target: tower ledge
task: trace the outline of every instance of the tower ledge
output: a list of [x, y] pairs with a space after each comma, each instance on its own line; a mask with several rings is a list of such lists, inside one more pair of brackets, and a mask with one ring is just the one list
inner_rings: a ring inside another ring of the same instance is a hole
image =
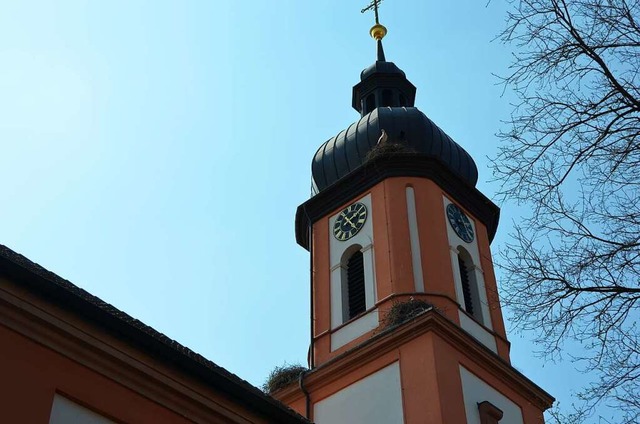
[[[394, 351], [406, 344], [427, 334], [433, 334], [446, 344], [456, 346], [457, 352], [466, 352], [461, 359], [461, 364], [469, 366], [471, 362], [491, 375], [498, 376], [521, 396], [537, 407], [544, 410], [550, 408], [555, 399], [549, 394], [493, 352], [477, 341], [457, 325], [445, 317], [437, 310], [433, 308], [422, 313], [411, 320], [383, 331], [353, 348], [317, 367], [304, 376], [304, 385], [310, 392], [321, 393], [323, 386], [334, 384], [338, 377], [351, 373], [356, 373], [355, 378], [360, 379], [372, 372], [376, 371], [375, 367], [385, 366], [387, 362], [391, 363], [398, 359]], [[297, 399], [304, 396], [298, 384], [292, 384], [272, 395], [286, 404], [295, 403]]]
[[499, 208], [478, 190], [467, 181], [453, 172], [447, 164], [439, 158], [418, 153], [391, 152], [368, 160], [364, 164], [338, 180], [299, 206], [296, 212], [295, 227], [296, 239], [299, 245], [309, 250], [310, 242], [309, 227], [317, 220], [342, 206], [361, 193], [372, 187], [386, 178], [403, 176], [408, 177], [423, 177], [433, 181], [457, 199], [459, 203], [481, 221], [486, 226], [490, 242], [494, 237], [497, 230], [499, 218]]

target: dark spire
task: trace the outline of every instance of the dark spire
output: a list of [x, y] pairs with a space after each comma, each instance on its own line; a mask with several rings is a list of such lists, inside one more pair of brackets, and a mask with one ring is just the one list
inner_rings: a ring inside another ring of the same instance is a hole
[[382, 43], [382, 40], [377, 40], [377, 61], [380, 61], [384, 62], [386, 61]]

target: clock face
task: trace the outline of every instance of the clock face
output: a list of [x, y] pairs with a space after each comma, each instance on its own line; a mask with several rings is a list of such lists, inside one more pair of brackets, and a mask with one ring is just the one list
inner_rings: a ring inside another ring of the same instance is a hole
[[459, 207], [453, 204], [449, 204], [446, 209], [447, 216], [451, 226], [454, 230], [457, 235], [464, 241], [468, 243], [472, 242], [474, 238], [474, 233], [473, 228], [469, 219]]
[[353, 237], [361, 230], [365, 223], [367, 218], [367, 209], [365, 205], [359, 202], [351, 205], [341, 211], [336, 220], [333, 227], [333, 233], [335, 238], [341, 241], [345, 241]]

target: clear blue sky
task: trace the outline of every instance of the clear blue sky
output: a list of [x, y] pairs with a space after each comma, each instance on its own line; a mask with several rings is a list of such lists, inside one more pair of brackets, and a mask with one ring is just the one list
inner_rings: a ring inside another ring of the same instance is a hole
[[[375, 44], [367, 34], [373, 18], [359, 13], [367, 0], [181, 1], [0, 0], [0, 242], [259, 386], [272, 367], [287, 361], [305, 363], [309, 339], [309, 292], [308, 253], [295, 243], [293, 228], [295, 208], [309, 197], [311, 157], [319, 145], [359, 117], [351, 108], [351, 88], [358, 80], [359, 72], [374, 61]], [[493, 74], [506, 74], [511, 48], [491, 41], [504, 26], [505, 2], [465, 1], [386, 0], [380, 18], [390, 31], [385, 41], [386, 57], [400, 66], [418, 89], [417, 106], [472, 154], [480, 168], [479, 189], [491, 198], [495, 192], [486, 158], [494, 155], [498, 142], [494, 135], [510, 112], [508, 91], [504, 96]], [[584, 379], [578, 374], [531, 357], [535, 346], [511, 331], [513, 365], [566, 404], [570, 404], [569, 390]], [[498, 251], [518, 214], [512, 205], [502, 205], [502, 221], [492, 248]]]

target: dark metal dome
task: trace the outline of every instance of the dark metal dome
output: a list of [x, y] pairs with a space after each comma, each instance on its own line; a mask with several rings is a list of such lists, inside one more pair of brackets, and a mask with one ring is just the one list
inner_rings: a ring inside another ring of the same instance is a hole
[[361, 72], [360, 77], [361, 81], [365, 80], [369, 77], [375, 74], [395, 74], [399, 75], [403, 78], [406, 78], [406, 74], [396, 65], [392, 62], [380, 61], [376, 61], [375, 63], [366, 68]]
[[414, 107], [378, 107], [319, 147], [312, 162], [312, 173], [315, 189], [321, 191], [360, 166], [365, 162], [367, 155], [377, 144], [384, 128], [388, 138], [385, 144], [397, 143], [405, 146], [419, 154], [439, 159], [452, 171], [472, 186], [476, 184], [478, 177], [477, 167], [469, 154], [420, 111]]

